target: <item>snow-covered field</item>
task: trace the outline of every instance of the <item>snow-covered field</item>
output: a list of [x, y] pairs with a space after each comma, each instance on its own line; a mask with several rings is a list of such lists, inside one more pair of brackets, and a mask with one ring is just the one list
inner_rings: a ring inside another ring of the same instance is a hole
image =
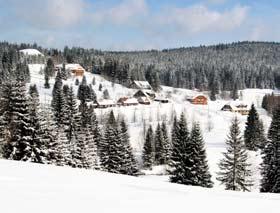
[[[106, 113], [113, 109], [118, 119], [122, 115], [126, 120], [128, 124], [131, 138], [131, 142], [136, 155], [140, 160], [144, 139], [144, 133], [150, 123], [154, 128], [160, 122], [164, 120], [170, 129], [172, 122], [171, 115], [177, 114], [178, 116], [183, 111], [186, 113], [190, 128], [193, 121], [200, 122], [206, 144], [206, 149], [211, 172], [215, 186], [219, 188], [219, 184], [215, 180], [216, 172], [218, 171], [217, 164], [222, 156], [222, 152], [225, 151], [225, 140], [227, 135], [231, 120], [235, 115], [239, 118], [242, 131], [243, 131], [247, 117], [229, 112], [225, 112], [221, 111], [222, 106], [230, 101], [226, 100], [209, 101], [208, 106], [203, 106], [193, 105], [184, 99], [188, 96], [196, 94], [198, 92], [184, 89], [177, 89], [168, 87], [164, 87], [160, 95], [169, 97], [171, 103], [163, 104], [154, 101], [150, 106], [143, 105], [111, 108], [105, 109], [95, 109], [100, 122], [104, 121]], [[102, 98], [102, 91], [98, 90], [99, 84], [102, 83], [103, 90], [107, 89], [111, 98], [116, 101], [121, 97], [126, 96], [131, 96], [137, 91], [122, 86], [118, 84], [113, 84], [100, 76], [91, 74], [86, 72], [87, 81], [90, 85], [94, 76], [97, 84], [93, 86], [98, 98]], [[248, 105], [255, 104], [262, 120], [266, 130], [269, 126], [271, 119], [260, 106], [263, 96], [267, 93], [271, 93], [271, 90], [247, 89], [242, 91], [242, 101]], [[40, 93], [40, 100], [42, 104], [50, 104], [52, 89], [44, 89], [44, 77], [42, 73], [44, 65], [37, 64], [29, 65], [31, 73], [31, 82], [36, 83]], [[251, 191], [258, 191], [259, 177], [259, 164], [261, 159], [259, 154], [252, 152], [250, 155], [250, 161], [252, 164], [253, 177], [255, 184]], [[159, 177], [154, 175], [159, 174], [164, 174], [164, 169], [161, 167], [148, 172], [146, 178], [158, 179], [160, 181], [167, 181], [168, 177]], [[63, 82], [72, 86], [76, 92], [78, 88], [75, 84], [76, 76]], [[54, 83], [54, 79], [50, 79], [51, 87]], [[81, 83], [81, 77], [78, 77], [80, 81]]]
[[206, 189], [198, 187], [193, 187], [168, 183], [155, 180], [150, 180], [126, 176], [88, 170], [67, 168], [13, 161], [0, 160], [0, 188], [1, 212], [17, 213], [19, 212], [38, 213], [63, 213], [75, 213], [79, 212], [83, 213], [92, 212], [120, 213], [167, 212], [225, 213], [248, 212], [256, 213], [271, 212], [278, 212], [280, 199], [279, 195], [275, 194], [264, 194], [223, 191], [216, 189]]

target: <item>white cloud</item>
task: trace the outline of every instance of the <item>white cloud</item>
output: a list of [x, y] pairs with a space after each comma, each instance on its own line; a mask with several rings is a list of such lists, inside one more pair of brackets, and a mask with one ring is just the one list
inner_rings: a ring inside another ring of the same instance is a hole
[[146, 0], [125, 0], [120, 3], [120, 4], [110, 8], [105, 8], [101, 10], [97, 11], [92, 15], [94, 23], [99, 24], [106, 24], [110, 23], [112, 24], [121, 25], [131, 23], [134, 21], [136, 21], [137, 17], [141, 17], [146, 15], [148, 12], [148, 7], [145, 1]]
[[246, 19], [248, 10], [248, 7], [237, 6], [231, 9], [232, 10], [228, 10], [221, 12], [217, 11], [208, 9], [205, 5], [196, 5], [186, 8], [176, 8], [170, 9], [165, 14], [161, 14], [158, 18], [160, 24], [163, 25], [167, 24], [175, 29], [179, 32], [187, 34], [193, 34], [207, 32], [225, 32], [233, 30], [241, 26]]
[[36, 27], [45, 28], [67, 27], [76, 24], [83, 18], [84, 14], [85, 4], [83, 0], [47, 0], [49, 1], [41, 0], [12, 0], [15, 12], [17, 16], [28, 24]]

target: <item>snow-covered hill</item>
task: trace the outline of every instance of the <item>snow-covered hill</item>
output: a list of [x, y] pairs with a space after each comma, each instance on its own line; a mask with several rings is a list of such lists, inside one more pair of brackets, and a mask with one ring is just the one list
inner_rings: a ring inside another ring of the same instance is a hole
[[25, 54], [23, 55], [37, 55], [38, 56], [39, 55], [44, 56], [41, 52], [36, 49], [23, 49], [18, 52]]
[[[186, 114], [190, 127], [192, 122], [196, 121], [200, 122], [206, 144], [208, 158], [211, 172], [216, 189], [220, 185], [215, 181], [215, 177], [218, 170], [217, 165], [222, 156], [222, 152], [225, 151], [225, 141], [229, 128], [231, 120], [235, 115], [239, 118], [242, 130], [244, 129], [245, 123], [247, 117], [229, 112], [220, 111], [221, 109], [229, 100], [209, 101], [209, 105], [203, 106], [193, 105], [186, 100], [187, 96], [198, 94], [194, 91], [185, 89], [177, 89], [169, 87], [163, 87], [162, 91], [159, 95], [167, 97], [171, 100], [170, 103], [164, 104], [153, 102], [150, 106], [144, 105], [121, 107], [117, 107], [105, 109], [95, 109], [101, 124], [104, 120], [107, 112], [114, 110], [117, 118], [123, 116], [126, 120], [129, 126], [129, 130], [131, 138], [131, 142], [136, 155], [140, 161], [144, 138], [144, 133], [150, 123], [154, 128], [160, 122], [165, 120], [170, 130], [172, 122], [172, 114], [180, 114], [183, 110]], [[91, 83], [93, 78], [95, 78], [96, 83], [93, 87], [99, 99], [103, 97], [103, 92], [98, 90], [100, 83], [103, 87], [103, 90], [107, 89], [111, 98], [115, 101], [124, 96], [132, 96], [137, 90], [127, 88], [118, 84], [113, 84], [100, 76], [86, 72], [85, 74], [88, 83]], [[271, 119], [261, 107], [262, 97], [267, 93], [271, 93], [271, 90], [247, 89], [242, 91], [242, 101], [248, 105], [255, 104], [263, 122], [266, 130], [269, 126]], [[45, 65], [35, 64], [29, 65], [31, 73], [31, 82], [36, 83], [40, 93], [40, 100], [42, 104], [49, 104], [51, 100], [52, 87], [54, 83], [54, 79], [50, 79], [51, 89], [44, 89], [44, 77], [41, 73]], [[257, 192], [260, 177], [259, 172], [259, 164], [261, 160], [259, 153], [252, 152], [250, 155], [250, 161], [252, 164], [252, 169], [254, 176], [255, 184], [252, 190]], [[73, 86], [75, 91], [79, 88], [75, 84], [76, 77], [72, 77], [63, 83]], [[165, 172], [160, 168], [154, 168], [156, 169], [148, 174], [161, 174]], [[166, 180], [166, 177], [159, 177], [160, 180]], [[81, 83], [81, 77], [78, 77], [78, 78]], [[152, 176], [145, 176], [149, 178]]]
[[84, 213], [91, 212], [137, 213], [152, 212], [170, 212], [223, 213], [250, 212], [256, 213], [271, 212], [278, 212], [280, 199], [279, 195], [273, 194], [265, 194], [222, 191], [197, 187], [192, 187], [132, 177], [88, 170], [67, 168], [4, 160], [0, 160], [0, 188], [1, 212], [18, 213], [18, 212], [31, 213], [46, 213], [55, 212], [75, 213], [80, 212]]

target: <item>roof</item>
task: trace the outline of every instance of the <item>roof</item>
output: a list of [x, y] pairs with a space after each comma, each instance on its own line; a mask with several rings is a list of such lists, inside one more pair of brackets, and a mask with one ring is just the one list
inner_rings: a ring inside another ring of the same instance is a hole
[[122, 98], [120, 98], [118, 102], [121, 102], [125, 104], [138, 104], [138, 100], [136, 98], [132, 98], [124, 97]]
[[235, 102], [230, 102], [224, 105], [225, 106], [227, 105], [231, 107], [233, 111], [234, 110], [235, 111], [243, 109], [241, 110], [249, 110], [250, 108], [250, 106], [249, 105], [239, 101], [233, 101]]
[[108, 99], [105, 99], [97, 101], [98, 105], [115, 105], [116, 103], [112, 100]]
[[[84, 71], [84, 68], [79, 64], [65, 64], [65, 69], [70, 70], [83, 69]], [[56, 67], [62, 68], [63, 66], [63, 64], [60, 64], [56, 65]]]
[[38, 56], [39, 55], [44, 56], [41, 52], [36, 49], [23, 49], [18, 52], [25, 54], [23, 55], [37, 55]]
[[141, 89], [151, 89], [152, 88], [148, 81], [134, 81], [134, 82], [137, 86], [138, 87]]
[[198, 96], [202, 96], [206, 98], [207, 98], [207, 96], [203, 94], [196, 94], [194, 95], [187, 95], [187, 99], [194, 99], [198, 97]]

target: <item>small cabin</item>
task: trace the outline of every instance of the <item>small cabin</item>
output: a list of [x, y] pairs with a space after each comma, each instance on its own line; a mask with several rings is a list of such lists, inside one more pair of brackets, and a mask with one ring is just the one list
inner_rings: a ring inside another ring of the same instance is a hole
[[121, 97], [123, 98], [120, 98], [117, 102], [118, 105], [125, 106], [134, 106], [139, 104], [138, 100], [135, 98]]
[[206, 96], [202, 95], [198, 95], [194, 96], [191, 96], [187, 98], [188, 101], [195, 105], [206, 105], [208, 104], [208, 100]]
[[104, 108], [102, 109], [112, 107], [116, 107], [116, 103], [112, 100], [100, 100], [96, 102], [96, 108], [102, 108], [100, 109]]

